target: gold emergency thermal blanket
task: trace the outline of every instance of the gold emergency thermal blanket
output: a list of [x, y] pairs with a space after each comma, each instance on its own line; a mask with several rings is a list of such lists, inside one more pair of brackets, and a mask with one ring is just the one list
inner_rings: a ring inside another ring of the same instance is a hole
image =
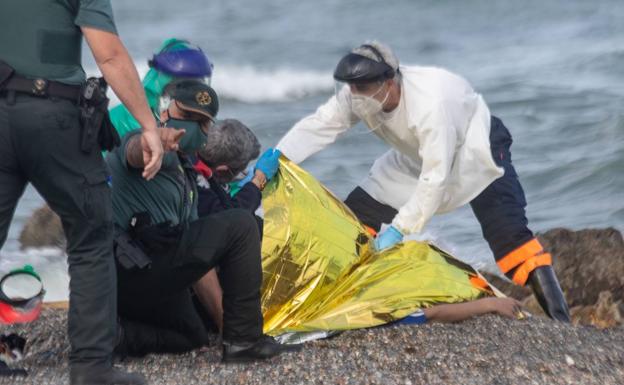
[[277, 335], [287, 332], [303, 332], [323, 330], [342, 330], [376, 326], [403, 318], [423, 308], [439, 303], [453, 303], [476, 299], [486, 291], [471, 282], [475, 280], [475, 270], [425, 242], [407, 241], [380, 253], [373, 249], [373, 238], [345, 205], [313, 177], [293, 163], [282, 157], [278, 176], [266, 187], [263, 194], [264, 230], [262, 249], [263, 278], [262, 299], [265, 333]]

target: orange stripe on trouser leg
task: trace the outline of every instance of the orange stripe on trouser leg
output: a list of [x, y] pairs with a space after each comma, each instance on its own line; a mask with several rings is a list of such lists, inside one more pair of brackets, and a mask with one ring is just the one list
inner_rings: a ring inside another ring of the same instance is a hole
[[520, 265], [532, 257], [543, 252], [543, 248], [539, 241], [535, 238], [534, 238], [506, 255], [497, 262], [497, 264], [503, 273], [506, 273]]
[[552, 259], [551, 254], [547, 253], [543, 253], [545, 254], [538, 255], [531, 258], [526, 261], [520, 266], [516, 270], [513, 276], [513, 282], [519, 285], [523, 286], [525, 285], [530, 273], [535, 269], [542, 266], [548, 266], [552, 265]]

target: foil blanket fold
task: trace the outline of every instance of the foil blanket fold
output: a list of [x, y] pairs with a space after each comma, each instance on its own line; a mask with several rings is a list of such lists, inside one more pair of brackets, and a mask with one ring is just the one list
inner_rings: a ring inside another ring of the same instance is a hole
[[373, 247], [373, 238], [347, 207], [312, 176], [290, 161], [282, 157], [278, 176], [263, 191], [264, 233], [262, 248], [263, 281], [262, 300], [265, 333], [272, 335], [296, 332], [336, 331], [377, 326], [403, 318], [423, 308], [440, 303], [457, 303], [475, 299], [485, 294], [491, 294], [491, 287], [473, 284], [479, 275], [475, 270], [434, 246], [424, 242], [407, 241], [377, 253]]

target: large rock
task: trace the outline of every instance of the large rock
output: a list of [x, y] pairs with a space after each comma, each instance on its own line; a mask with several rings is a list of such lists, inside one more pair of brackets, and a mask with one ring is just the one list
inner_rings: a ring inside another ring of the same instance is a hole
[[20, 234], [19, 239], [22, 249], [32, 247], [36, 248], [49, 247], [57, 247], [62, 249], [66, 249], [66, 240], [60, 219], [46, 204], [35, 211], [26, 223]]
[[[604, 327], [622, 324], [621, 314], [624, 314], [624, 239], [618, 230], [611, 228], [574, 231], [558, 228], [537, 235], [546, 249], [553, 255], [553, 265], [571, 310], [573, 322]], [[513, 285], [501, 279], [489, 276], [495, 286], [508, 295], [522, 300], [527, 308], [535, 314], [543, 314], [530, 290]]]

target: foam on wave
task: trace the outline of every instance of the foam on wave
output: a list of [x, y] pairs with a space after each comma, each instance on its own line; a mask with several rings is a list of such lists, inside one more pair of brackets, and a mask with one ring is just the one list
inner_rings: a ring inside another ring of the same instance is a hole
[[[306, 69], [283, 68], [265, 69], [259, 69], [249, 65], [232, 65], [222, 64], [216, 66], [212, 83], [221, 98], [250, 104], [274, 102], [286, 102], [303, 98], [307, 96], [331, 92], [333, 88], [333, 80], [330, 71], [318, 71]], [[142, 78], [149, 69], [146, 64], [137, 64], [137, 70]], [[118, 104], [119, 100], [111, 91], [111, 106]], [[95, 69], [86, 69], [89, 76], [100, 72]]]

